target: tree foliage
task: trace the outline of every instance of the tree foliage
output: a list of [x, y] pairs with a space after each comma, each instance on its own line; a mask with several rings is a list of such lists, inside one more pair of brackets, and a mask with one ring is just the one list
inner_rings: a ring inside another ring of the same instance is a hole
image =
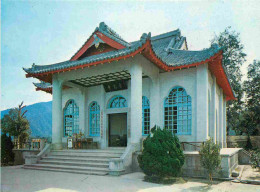
[[10, 163], [14, 162], [14, 154], [12, 150], [13, 148], [14, 147], [10, 136], [9, 137], [5, 134], [2, 134], [1, 137], [1, 165], [8, 165]]
[[242, 99], [243, 95], [242, 82], [241, 78], [242, 76], [241, 69], [240, 69], [246, 60], [246, 58], [245, 60], [246, 55], [244, 52], [244, 47], [240, 40], [240, 34], [236, 32], [231, 30], [231, 27], [228, 27], [222, 32], [218, 35], [217, 34], [211, 42], [212, 45], [216, 43], [223, 49], [223, 65], [225, 68], [230, 81], [230, 83], [235, 94], [236, 94], [237, 100], [227, 102], [227, 125], [228, 129], [232, 129], [236, 131], [241, 131], [236, 129], [238, 128], [240, 123], [238, 119], [239, 119], [239, 114], [242, 109], [242, 105], [243, 103]]
[[[212, 44], [216, 43], [223, 48], [223, 64], [225, 68], [230, 81], [232, 87], [236, 95], [237, 100], [233, 101], [229, 101], [227, 104], [227, 126], [228, 130], [233, 129], [238, 134], [245, 133], [249, 136], [250, 135], [259, 135], [260, 131], [260, 107], [259, 103], [260, 99], [260, 61], [255, 61], [248, 66], [247, 79], [243, 84], [241, 79], [242, 75], [240, 68], [244, 64], [246, 55], [244, 52], [244, 47], [240, 40], [240, 34], [235, 32], [231, 30], [231, 27], [227, 27], [225, 31], [221, 33], [212, 40]], [[245, 92], [245, 103], [242, 99]], [[250, 144], [250, 140], [248, 140], [248, 144]]]
[[138, 156], [138, 161], [141, 168], [147, 176], [156, 176], [160, 178], [169, 177], [171, 176], [174, 177], [178, 176], [184, 163], [184, 155], [182, 150], [180, 144], [178, 137], [167, 130], [154, 127], [151, 131], [151, 133], [144, 141], [143, 146], [144, 148], [141, 155]]
[[251, 165], [252, 167], [257, 169], [260, 170], [260, 149], [258, 149], [256, 150], [251, 152], [250, 161], [251, 161]]
[[246, 94], [245, 95], [245, 109], [243, 113], [242, 114], [243, 116], [241, 121], [241, 125], [242, 131], [246, 133], [248, 135], [259, 135], [260, 133], [260, 61], [255, 60], [253, 63], [248, 66], [247, 79], [244, 83], [243, 87]]
[[259, 107], [260, 95], [260, 61], [258, 61], [254, 60], [253, 63], [248, 66], [247, 79], [244, 83], [244, 89], [246, 93], [246, 104], [247, 108], [252, 109], [254, 109], [254, 107]]
[[212, 177], [214, 172], [215, 174], [220, 168], [221, 162], [220, 149], [219, 145], [214, 143], [212, 139], [210, 139], [203, 143], [199, 152], [200, 156], [200, 162], [202, 166], [206, 169], [209, 176], [210, 181], [212, 182]]
[[28, 138], [30, 133], [30, 129], [29, 122], [26, 118], [25, 115], [27, 111], [28, 110], [24, 110], [25, 107], [22, 102], [18, 107], [19, 108], [10, 109], [8, 114], [4, 115], [4, 116], [1, 121], [2, 125], [2, 129], [3, 133], [8, 133], [8, 134], [17, 138], [19, 138], [18, 139], [19, 144], [21, 140], [25, 140], [26, 136]]

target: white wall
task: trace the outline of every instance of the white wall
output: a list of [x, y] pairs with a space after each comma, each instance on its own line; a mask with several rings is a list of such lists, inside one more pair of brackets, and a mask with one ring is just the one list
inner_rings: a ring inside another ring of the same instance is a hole
[[209, 76], [209, 87], [208, 89], [210, 97], [211, 102], [210, 103], [210, 112], [208, 117], [209, 121], [209, 128], [210, 132], [209, 133], [209, 137], [213, 138], [216, 143], [220, 144], [221, 147], [224, 147], [225, 139], [226, 119], [225, 115], [226, 111], [225, 100], [225, 96], [222, 89], [221, 89], [217, 83], [216, 79], [210, 71], [208, 72]]
[[[219, 102], [220, 98], [220, 94], [223, 94], [218, 85], [214, 86], [214, 78], [207, 69], [207, 65], [201, 65], [196, 68], [191, 68], [177, 71], [165, 72], [159, 74], [155, 66], [139, 56], [139, 61], [142, 61], [143, 73], [159, 79], [159, 90], [158, 103], [159, 109], [158, 109], [159, 122], [157, 123], [160, 127], [164, 127], [164, 100], [168, 95], [172, 88], [179, 86], [183, 87], [192, 100], [192, 135], [178, 135], [181, 141], [193, 142], [206, 140], [209, 136], [213, 136], [216, 140], [218, 135], [219, 142], [224, 139], [224, 130], [222, 135], [220, 130], [217, 131], [215, 119], [216, 117], [215, 111], [218, 110], [218, 119], [223, 120], [217, 124], [220, 126], [225, 126], [225, 117], [223, 113], [224, 109], [224, 100], [222, 97], [223, 109], [219, 109], [221, 105]], [[129, 79], [128, 84], [128, 89], [119, 91], [105, 93], [103, 85], [80, 89], [76, 88], [66, 89], [62, 91], [62, 107], [64, 110], [67, 100], [74, 99], [80, 110], [80, 128], [85, 134], [85, 136], [89, 136], [89, 106], [91, 102], [96, 101], [100, 106], [101, 114], [101, 130], [102, 134], [98, 137], [94, 137], [95, 140], [100, 142], [102, 148], [107, 147], [108, 125], [108, 114], [125, 112], [128, 116], [127, 124], [128, 130], [128, 140], [131, 136], [130, 129], [131, 122], [130, 111], [131, 101], [130, 97], [131, 93], [131, 83]], [[108, 73], [112, 71], [129, 70], [129, 66], [131, 66], [131, 62], [124, 61], [122, 62], [116, 62], [96, 67], [88, 71], [84, 69], [77, 74], [76, 71], [72, 71], [71, 74], [72, 79], [87, 76], [92, 76], [96, 73]], [[128, 107], [124, 109], [107, 109], [108, 102], [114, 95], [121, 95], [126, 98]], [[148, 98], [151, 106], [154, 101], [151, 100], [152, 97], [151, 92], [153, 83], [151, 77], [143, 78], [142, 85], [142, 94]], [[69, 72], [61, 74], [61, 79], [68, 80], [69, 76]], [[208, 106], [208, 98], [210, 101], [210, 106]], [[66, 138], [63, 138], [63, 142], [66, 142]], [[151, 69], [149, 69], [149, 64], [151, 65]], [[198, 121], [197, 117], [201, 117]]]
[[188, 69], [163, 73], [160, 74], [160, 111], [159, 109], [160, 117], [160, 122], [159, 126], [162, 127], [164, 126], [164, 101], [167, 96], [168, 98], [168, 95], [172, 88], [179, 86], [183, 87], [186, 90], [187, 94], [191, 96], [192, 104], [192, 134], [190, 135], [180, 135], [179, 137], [181, 141], [187, 141], [192, 142], [196, 141], [196, 91], [195, 86], [196, 88], [196, 68], [192, 68]]

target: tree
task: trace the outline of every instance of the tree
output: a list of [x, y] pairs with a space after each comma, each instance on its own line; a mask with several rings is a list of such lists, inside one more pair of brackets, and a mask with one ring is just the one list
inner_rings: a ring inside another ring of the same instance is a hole
[[242, 126], [244, 130], [244, 132], [248, 134], [249, 135], [259, 135], [260, 133], [260, 103], [259, 105], [260, 97], [260, 61], [259, 61], [254, 60], [253, 63], [248, 66], [247, 79], [244, 83], [243, 87], [246, 94], [244, 95], [246, 96], [245, 103], [245, 108], [244, 121], [242, 122]]
[[209, 179], [212, 184], [212, 181], [213, 173], [220, 169], [221, 159], [220, 152], [220, 148], [218, 144], [217, 143], [216, 145], [212, 139], [210, 139], [203, 143], [199, 152], [200, 156], [200, 161], [201, 165], [205, 168], [209, 176]]
[[28, 110], [24, 110], [25, 107], [22, 102], [18, 107], [19, 108], [10, 109], [8, 114], [4, 115], [4, 116], [1, 121], [2, 125], [2, 129], [3, 133], [8, 133], [8, 134], [17, 138], [18, 138], [18, 143], [21, 144], [21, 141], [26, 139], [23, 137], [29, 137], [30, 131], [29, 121], [26, 119], [25, 115], [27, 111]]
[[245, 108], [243, 112], [241, 113], [240, 122], [240, 127], [241, 131], [247, 134], [248, 138], [247, 143], [245, 147], [248, 150], [253, 148], [250, 138], [251, 135], [259, 135], [260, 133], [260, 107], [259, 103], [260, 99], [260, 61], [259, 61], [254, 60], [253, 63], [248, 66], [247, 79], [243, 84], [243, 88], [246, 94], [245, 95]]
[[179, 175], [181, 171], [181, 167], [183, 166], [184, 162], [184, 156], [178, 137], [167, 130], [154, 127], [151, 131], [151, 135], [147, 136], [147, 137], [144, 141], [143, 146], [144, 148], [141, 155], [138, 156], [138, 160], [140, 167], [144, 172], [148, 176], [152, 177], [153, 176], [160, 178], [171, 177], [175, 177]]
[[246, 55], [244, 52], [244, 47], [240, 40], [240, 34], [236, 32], [231, 30], [231, 27], [227, 27], [226, 29], [217, 36], [215, 36], [211, 43], [212, 45], [216, 43], [223, 49], [223, 65], [226, 70], [231, 85], [233, 90], [236, 95], [237, 100], [233, 101], [227, 101], [227, 126], [228, 130], [231, 129], [235, 130], [238, 134], [240, 132], [239, 125], [240, 125], [239, 118], [239, 114], [242, 109], [243, 103], [242, 99], [243, 95], [242, 83], [241, 79], [242, 75], [240, 68], [244, 63], [247, 60], [245, 59]]
[[10, 136], [9, 137], [5, 134], [2, 134], [1, 137], [1, 164], [4, 165], [8, 165], [10, 163], [14, 162], [14, 154], [12, 150], [13, 148], [14, 147]]
[[258, 61], [254, 60], [253, 63], [248, 66], [247, 79], [244, 83], [244, 89], [246, 93], [246, 105], [249, 109], [253, 109], [255, 107], [259, 107], [260, 95], [260, 61]]

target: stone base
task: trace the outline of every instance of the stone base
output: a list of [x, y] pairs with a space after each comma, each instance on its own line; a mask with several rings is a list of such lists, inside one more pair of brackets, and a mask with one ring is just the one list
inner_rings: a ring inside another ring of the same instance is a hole
[[109, 164], [109, 175], [117, 176], [122, 175], [125, 171], [123, 163], [123, 160], [119, 158], [120, 159], [115, 158], [114, 159], [110, 159]]
[[25, 164], [27, 165], [36, 164], [38, 160], [37, 155], [28, 155], [26, 156], [25, 157]]
[[132, 171], [135, 172], [142, 172], [142, 171], [139, 165], [138, 160], [138, 155], [142, 154], [140, 153], [142, 152], [135, 152], [133, 153], [132, 166]]
[[62, 150], [63, 148], [62, 143], [52, 143], [52, 149], [55, 150]]
[[115, 171], [109, 171], [109, 175], [114, 176], [119, 176], [125, 173], [125, 171], [123, 170], [119, 170]]
[[41, 151], [39, 150], [20, 149], [14, 149], [13, 151], [15, 155], [14, 165], [21, 165], [25, 164], [25, 157], [28, 156], [32, 155], [36, 155]]
[[[213, 174], [213, 177], [218, 178], [229, 178], [231, 175], [233, 170], [235, 170], [238, 165], [238, 152], [242, 149], [236, 148], [224, 148], [220, 150], [221, 160], [221, 169], [220, 171]], [[183, 176], [194, 177], [208, 177], [206, 170], [201, 166], [199, 152], [197, 151], [184, 151], [185, 158], [185, 162], [183, 167], [182, 168], [182, 174]], [[133, 154], [133, 161], [132, 167], [134, 171], [140, 171], [140, 169], [138, 169], [139, 165], [137, 160], [138, 152], [137, 152]]]

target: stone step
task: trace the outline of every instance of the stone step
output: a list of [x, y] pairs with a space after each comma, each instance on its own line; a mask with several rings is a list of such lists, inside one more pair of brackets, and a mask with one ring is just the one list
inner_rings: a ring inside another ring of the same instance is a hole
[[24, 165], [24, 168], [41, 168], [54, 169], [59, 170], [76, 171], [93, 172], [103, 172], [101, 173], [107, 172], [108, 174], [109, 170], [108, 168], [94, 167], [84, 167], [80, 166], [64, 165], [48, 164], [40, 164], [40, 163], [38, 164]]
[[40, 159], [39, 164], [44, 164], [61, 165], [78, 166], [89, 167], [93, 167], [108, 168], [109, 166], [109, 164], [108, 163], [104, 163], [90, 162], [82, 162], [68, 161], [64, 161], [48, 160], [41, 160]]
[[62, 161], [66, 161], [81, 162], [90, 162], [105, 163], [109, 163], [109, 159], [105, 158], [107, 159], [95, 158], [82, 158], [70, 156], [63, 157], [51, 156], [46, 156], [48, 157], [43, 157], [42, 160], [49, 160]]
[[97, 171], [99, 172], [91, 171], [87, 171], [75, 170], [59, 169], [50, 168], [42, 167], [32, 167], [28, 165], [23, 167], [25, 168], [23, 169], [39, 170], [46, 171], [61, 172], [72, 173], [79, 174], [94, 175], [98, 175], [103, 176], [108, 174], [108, 172], [104, 171], [105, 172]]
[[121, 154], [114, 154], [98, 153], [79, 153], [63, 152], [50, 152], [49, 156], [54, 156], [65, 157], [63, 156], [69, 157], [67, 156], [72, 157], [76, 157], [93, 158], [117, 158], [121, 157]]
[[52, 150], [52, 152], [63, 152], [78, 153], [108, 153], [117, 154], [121, 154], [126, 150], [124, 149], [118, 149], [120, 150], [115, 149], [111, 150], [110, 148], [109, 150], [103, 149], [104, 150], [96, 149], [92, 149], [94, 150], [90, 149], [89, 150], [81, 149], [83, 150], [79, 149], [77, 150]]

